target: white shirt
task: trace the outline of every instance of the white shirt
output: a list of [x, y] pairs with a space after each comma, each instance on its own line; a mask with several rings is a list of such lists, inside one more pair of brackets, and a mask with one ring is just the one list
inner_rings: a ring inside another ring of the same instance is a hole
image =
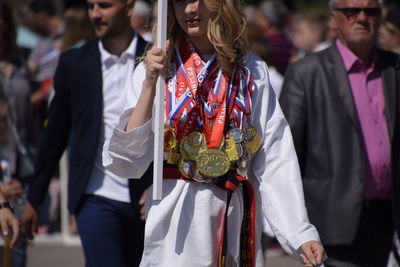
[[141, 35], [144, 40], [149, 43], [153, 43], [153, 37], [152, 32], [149, 32], [145, 33]]
[[[256, 216], [256, 266], [260, 267], [264, 266], [261, 244], [262, 217], [266, 217], [277, 238], [287, 252], [297, 255], [297, 250], [303, 243], [313, 240], [319, 241], [319, 236], [314, 226], [310, 224], [305, 207], [300, 172], [292, 138], [288, 124], [284, 117], [269, 81], [267, 66], [262, 60], [251, 54], [246, 59], [245, 64], [255, 76], [254, 92], [252, 98], [252, 124], [261, 136], [262, 144], [251, 163], [247, 177], [253, 185], [257, 199]], [[162, 201], [151, 200], [151, 194], [147, 194], [146, 212], [145, 244], [141, 267], [188, 266], [194, 267], [217, 266], [218, 247], [226, 201], [226, 192], [217, 186], [182, 180], [163, 180]], [[137, 178], [142, 176], [153, 157], [153, 140], [152, 121], [128, 132], [123, 132], [133, 109], [127, 109], [121, 117], [121, 121], [115, 129], [110, 142], [105, 144], [105, 155], [103, 164], [123, 177], [132, 177]], [[228, 215], [228, 229], [227, 266], [239, 266], [240, 230], [243, 212], [243, 200], [241, 187], [233, 193]], [[131, 108], [135, 106], [141, 91], [143, 81], [145, 77], [145, 66], [140, 64], [134, 74], [134, 93], [129, 92], [127, 98]]]
[[128, 180], [121, 178], [116, 174], [104, 168], [102, 162], [102, 149], [104, 142], [111, 138], [112, 132], [119, 119], [120, 114], [123, 112], [125, 105], [125, 99], [126, 91], [132, 91], [132, 76], [135, 66], [135, 54], [138, 40], [137, 33], [128, 48], [120, 56], [112, 55], [104, 49], [101, 41], [98, 42], [100, 52], [102, 65], [103, 97], [103, 127], [101, 130], [99, 145], [96, 154], [92, 171], [88, 185], [84, 193], [92, 194], [123, 202], [130, 202], [129, 190], [128, 185]]

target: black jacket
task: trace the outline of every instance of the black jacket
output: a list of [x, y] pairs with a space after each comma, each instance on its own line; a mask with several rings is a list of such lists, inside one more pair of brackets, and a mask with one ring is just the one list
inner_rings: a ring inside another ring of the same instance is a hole
[[[65, 150], [69, 140], [70, 132], [73, 136], [73, 143], [70, 156], [68, 191], [68, 208], [71, 213], [76, 213], [82, 200], [92, 169], [103, 123], [102, 70], [100, 52], [98, 48], [98, 40], [94, 40], [77, 49], [71, 49], [61, 55], [54, 79], [55, 96], [50, 106], [48, 124], [44, 134], [35, 165], [35, 174], [29, 185], [28, 200], [33, 205], [41, 204], [46, 194], [49, 183], [54, 174], [61, 156]], [[144, 54], [147, 43], [139, 36], [136, 54], [139, 58]]]

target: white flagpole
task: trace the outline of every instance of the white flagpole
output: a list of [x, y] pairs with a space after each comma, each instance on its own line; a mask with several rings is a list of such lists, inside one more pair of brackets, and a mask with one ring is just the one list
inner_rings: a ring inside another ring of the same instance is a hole
[[[164, 78], [160, 75], [157, 82], [155, 102], [155, 130], [154, 153], [153, 192], [153, 200], [161, 200], [162, 196], [163, 163], [163, 155], [164, 147], [163, 149], [164, 133], [164, 117], [165, 95], [165, 82]], [[165, 51], [166, 49], [165, 45], [166, 41], [167, 31], [167, 20], [168, 0], [158, 0], [157, 25], [157, 37], [156, 42], [158, 47]]]

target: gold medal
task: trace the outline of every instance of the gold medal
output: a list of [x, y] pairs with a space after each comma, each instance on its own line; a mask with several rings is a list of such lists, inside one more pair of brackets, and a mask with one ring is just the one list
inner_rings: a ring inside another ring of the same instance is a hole
[[184, 160], [185, 159], [189, 159], [189, 157], [185, 148], [186, 148], [185, 143], [188, 140], [185, 138], [180, 142], [179, 149], [179, 150]]
[[224, 150], [228, 156], [228, 157], [231, 162], [231, 163], [236, 161], [239, 159], [239, 155], [236, 146], [236, 139], [232, 136], [230, 136], [225, 142]]
[[169, 152], [168, 154], [167, 163], [170, 164], [174, 165], [178, 165], [181, 155], [179, 151], [179, 147], [178, 146], [174, 146]]
[[219, 150], [223, 150], [225, 146], [225, 136], [222, 136], [221, 141], [221, 143], [219, 147]]
[[198, 159], [196, 163], [200, 173], [205, 176], [209, 178], [217, 178], [226, 174], [229, 170], [230, 166], [230, 162], [227, 154], [221, 150], [213, 149], [208, 149], [201, 152]]
[[206, 146], [204, 138], [202, 134], [198, 132], [193, 132], [187, 136], [184, 140], [184, 148], [187, 153], [188, 157], [192, 160], [196, 161], [198, 159], [200, 152], [205, 150]]
[[188, 140], [187, 141], [190, 146], [201, 146], [201, 143], [202, 145], [204, 139], [202, 134], [198, 132], [191, 132], [187, 137]]
[[246, 149], [251, 153], [249, 154], [253, 154], [259, 150], [261, 143], [261, 137], [257, 132], [254, 137], [249, 142], [245, 143], [245, 145]]
[[177, 144], [176, 134], [174, 126], [165, 125], [164, 130], [164, 152], [170, 152], [174, 146], [178, 145]]
[[244, 139], [245, 142], [249, 142], [254, 139], [254, 138], [257, 134], [257, 132], [255, 128], [256, 127], [251, 126], [247, 128], [246, 127]]

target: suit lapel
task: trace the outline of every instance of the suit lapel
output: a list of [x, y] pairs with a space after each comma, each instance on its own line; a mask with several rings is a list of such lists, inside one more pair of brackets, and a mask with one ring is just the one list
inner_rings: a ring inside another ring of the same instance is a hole
[[[98, 46], [98, 38], [97, 40], [92, 41], [88, 51], [88, 59], [86, 67], [88, 70], [88, 77], [92, 94], [94, 107], [96, 111], [102, 112], [103, 104], [103, 89], [102, 72], [101, 57], [100, 52]], [[96, 116], [100, 118], [102, 116]]]
[[378, 50], [378, 56], [380, 64], [381, 74], [383, 85], [385, 101], [385, 107], [387, 119], [387, 122], [389, 130], [390, 140], [393, 140], [394, 125], [395, 119], [395, 113], [396, 87], [398, 82], [396, 79], [396, 75], [395, 68], [400, 68], [395, 64], [390, 62], [392, 58], [389, 58], [388, 54], [387, 54], [382, 51]]
[[329, 49], [329, 53], [331, 68], [331, 84], [335, 85], [336, 83], [338, 93], [344, 105], [352, 123], [356, 129], [361, 136], [361, 128], [352, 92], [350, 87], [350, 83], [344, 65], [343, 61], [335, 44], [333, 44]]

